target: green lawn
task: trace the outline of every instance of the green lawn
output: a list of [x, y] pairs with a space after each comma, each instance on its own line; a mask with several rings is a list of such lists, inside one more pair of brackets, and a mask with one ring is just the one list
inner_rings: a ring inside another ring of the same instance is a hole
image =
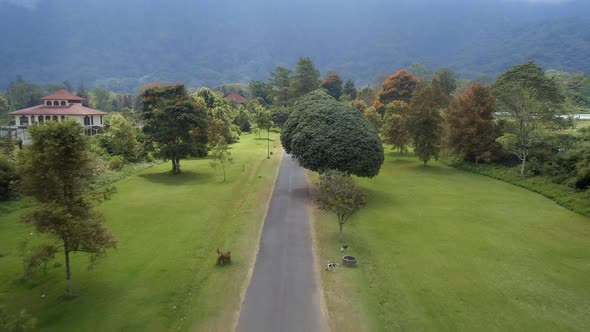
[[[425, 168], [413, 157], [402, 157], [388, 153], [379, 177], [358, 180], [368, 197], [368, 204], [345, 229], [345, 242], [350, 245], [350, 253], [360, 259], [357, 269], [341, 268], [335, 273], [322, 271], [322, 278], [331, 327], [335, 331], [397, 331], [557, 331], [566, 330], [589, 331], [590, 324], [590, 219], [574, 213], [535, 193], [494, 179], [449, 168], [437, 163]], [[335, 216], [315, 210], [314, 224], [321, 262], [340, 260], [340, 255]]]
[[[118, 193], [109, 201], [99, 207], [107, 218], [107, 226], [119, 242], [117, 250], [112, 252], [91, 271], [86, 270], [86, 260], [83, 255], [76, 254], [73, 261], [74, 292], [79, 296], [71, 300], [64, 299], [64, 267], [50, 267], [46, 276], [41, 275], [28, 282], [18, 281], [22, 271], [17, 245], [19, 238], [34, 238], [32, 230], [18, 222], [18, 212], [0, 214], [0, 302], [12, 310], [25, 309], [38, 319], [40, 329], [50, 331], [101, 331], [232, 330], [233, 325], [257, 246], [259, 233], [278, 168], [281, 150], [279, 146], [271, 147], [274, 154], [269, 161], [266, 157], [266, 140], [255, 140], [254, 134], [241, 137], [241, 142], [232, 146], [233, 165], [228, 169], [227, 182], [223, 184], [221, 169], [211, 169], [209, 160], [182, 161], [183, 174], [179, 176], [169, 175], [170, 163], [159, 165], [117, 183]], [[232, 251], [232, 266], [220, 268], [215, 267], [216, 247]]]

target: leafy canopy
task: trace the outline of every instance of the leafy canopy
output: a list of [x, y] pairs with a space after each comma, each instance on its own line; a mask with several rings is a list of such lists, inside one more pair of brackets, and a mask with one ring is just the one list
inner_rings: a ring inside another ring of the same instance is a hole
[[291, 113], [283, 128], [281, 139], [282, 144], [286, 151], [294, 156], [302, 166], [308, 169], [321, 172], [329, 169], [333, 169], [363, 177], [372, 177], [378, 174], [384, 159], [382, 143], [378, 134], [373, 125], [366, 120], [361, 113], [344, 104], [337, 101], [322, 90], [316, 90], [299, 99], [295, 104]]

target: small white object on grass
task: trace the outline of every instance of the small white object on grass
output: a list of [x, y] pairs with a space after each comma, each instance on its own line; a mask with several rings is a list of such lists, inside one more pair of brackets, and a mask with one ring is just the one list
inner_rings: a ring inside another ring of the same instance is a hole
[[44, 298], [46, 297], [46, 294], [42, 294], [41, 297]]

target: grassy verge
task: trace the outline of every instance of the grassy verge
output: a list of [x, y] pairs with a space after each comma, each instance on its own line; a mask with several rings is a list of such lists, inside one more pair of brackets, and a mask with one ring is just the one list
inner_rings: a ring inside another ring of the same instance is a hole
[[[183, 175], [175, 176], [169, 175], [170, 163], [158, 165], [116, 183], [118, 193], [99, 207], [107, 218], [107, 225], [119, 242], [118, 249], [112, 252], [93, 270], [86, 270], [86, 257], [74, 254], [73, 263], [74, 290], [79, 296], [71, 300], [63, 299], [64, 279], [62, 266], [50, 266], [46, 275], [41, 274], [26, 282], [18, 281], [22, 271], [17, 248], [19, 238], [36, 237], [29, 228], [18, 223], [18, 211], [0, 215], [0, 265], [0, 302], [15, 310], [25, 309], [40, 322], [38, 328], [48, 331], [155, 331], [178, 330], [218, 331], [231, 330], [249, 268], [253, 260], [259, 232], [278, 167], [281, 150], [277, 146], [270, 160], [266, 158], [266, 143], [246, 134], [231, 150], [234, 162], [227, 171], [227, 182], [223, 183], [221, 169], [212, 169], [208, 159], [182, 161]], [[215, 267], [216, 252], [217, 247], [232, 251], [233, 265], [222, 268]]]
[[[350, 254], [357, 256], [360, 265], [356, 269], [342, 268], [333, 273], [321, 271], [331, 327], [333, 331], [486, 331], [587, 330], [590, 325], [590, 282], [588, 278], [590, 254], [590, 219], [572, 212], [537, 194], [498, 180], [454, 169], [437, 163], [423, 168], [415, 158], [388, 154], [380, 174], [372, 179], [358, 179], [359, 184], [368, 195], [368, 204], [345, 228], [345, 241], [350, 247]], [[340, 260], [336, 216], [315, 210], [314, 223], [321, 262]]]
[[571, 187], [553, 182], [550, 178], [542, 176], [526, 177], [521, 177], [519, 173], [519, 167], [511, 168], [499, 165], [481, 164], [477, 165], [465, 163], [453, 164], [453, 167], [478, 174], [487, 176], [504, 181], [529, 190], [542, 195], [555, 201], [560, 205], [577, 213], [590, 217], [590, 190], [582, 191], [578, 191]]

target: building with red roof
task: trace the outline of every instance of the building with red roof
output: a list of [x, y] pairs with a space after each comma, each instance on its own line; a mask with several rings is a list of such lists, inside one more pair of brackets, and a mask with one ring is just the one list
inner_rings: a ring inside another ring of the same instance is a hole
[[239, 103], [239, 104], [247, 102], [247, 99], [237, 93], [232, 93], [228, 95], [224, 98], [229, 102], [232, 102]]
[[83, 106], [82, 103], [85, 99], [75, 95], [66, 90], [61, 90], [41, 98], [42, 104], [28, 108], [9, 113], [7, 114], [15, 117], [15, 132], [19, 133], [17, 136], [24, 141], [28, 141], [28, 136], [26, 133], [26, 128], [31, 125], [40, 124], [51, 121], [60, 121], [72, 120], [77, 122], [83, 126], [87, 135], [91, 135], [100, 131], [104, 125], [104, 116], [106, 113], [98, 110]]

